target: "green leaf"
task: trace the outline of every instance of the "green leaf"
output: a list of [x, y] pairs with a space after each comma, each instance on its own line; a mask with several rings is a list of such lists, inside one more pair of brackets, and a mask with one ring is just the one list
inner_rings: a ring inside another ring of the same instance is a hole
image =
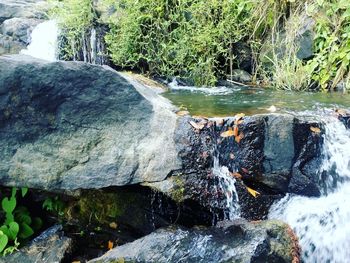
[[17, 202], [15, 197], [13, 195], [9, 200], [6, 196], [2, 201], [2, 209], [7, 213], [12, 213], [14, 210], [16, 206]]
[[11, 240], [15, 240], [19, 231], [19, 226], [16, 222], [12, 222], [8, 225], [10, 226], [2, 225], [0, 228], [0, 229], [3, 233], [4, 234]]
[[18, 214], [16, 217], [16, 221], [20, 223], [25, 223], [29, 225], [32, 223], [32, 220], [29, 214]]
[[9, 236], [8, 234], [9, 239], [14, 240], [15, 240], [19, 231], [19, 227], [18, 223], [14, 222], [11, 222], [9, 225]]
[[25, 239], [29, 237], [34, 234], [34, 232], [32, 228], [27, 224], [26, 223], [22, 223], [20, 226], [20, 232], [18, 236], [23, 239]]
[[5, 234], [1, 234], [3, 235], [0, 235], [0, 252], [2, 252], [4, 250], [8, 243], [8, 238]]
[[25, 197], [26, 193], [27, 195], [28, 189], [27, 187], [23, 187], [22, 189], [21, 187], [21, 193], [22, 197]]

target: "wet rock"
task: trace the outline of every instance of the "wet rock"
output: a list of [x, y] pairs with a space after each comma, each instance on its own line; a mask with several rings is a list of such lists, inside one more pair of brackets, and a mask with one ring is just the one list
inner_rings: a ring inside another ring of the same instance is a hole
[[51, 63], [25, 56], [5, 56], [0, 58], [0, 142], [1, 146], [0, 179], [2, 185], [11, 186], [26, 186], [32, 188], [51, 190], [72, 190], [82, 188], [98, 188], [147, 182], [162, 181], [173, 171], [181, 168], [173, 138], [176, 127], [176, 115], [168, 102], [136, 82], [132, 85], [111, 69], [82, 63], [70, 62], [61, 62]]
[[11, 37], [10, 36], [2, 35], [0, 32], [0, 55], [7, 54], [15, 54], [19, 53], [22, 49], [25, 49], [26, 45], [23, 43], [15, 40]]
[[42, 22], [43, 21], [38, 19], [18, 18], [12, 18], [3, 22], [1, 26], [1, 31], [3, 35], [6, 35], [12, 37], [13, 41], [17, 41], [21, 42], [27, 46], [30, 42], [30, 35], [33, 30], [35, 26]]
[[113, 262], [181, 262], [290, 262], [298, 262], [299, 258], [299, 248], [295, 236], [290, 228], [285, 224], [278, 221], [266, 221], [257, 223], [237, 222], [226, 222], [222, 223], [217, 227], [209, 228], [199, 227], [192, 229], [188, 229], [174, 226], [159, 230], [147, 236], [125, 245], [115, 248], [99, 258], [89, 261], [98, 263]]
[[27, 245], [14, 254], [3, 257], [0, 258], [0, 262], [8, 263], [27, 262], [25, 263], [45, 262], [49, 263], [56, 262], [61, 262], [70, 251], [72, 246], [72, 242], [71, 239], [63, 236], [62, 227], [63, 226], [57, 225], [50, 228], [34, 239]]
[[32, 18], [37, 18], [41, 19], [46, 18], [45, 12], [47, 11], [48, 5], [46, 1], [40, 0], [0, 0], [0, 23], [4, 22], [5, 20], [10, 19], [15, 17]]
[[252, 76], [252, 75], [247, 72], [243, 70], [238, 69], [234, 69], [232, 72], [232, 75], [228, 75], [229, 80], [231, 77], [232, 79], [233, 80], [242, 83], [248, 83], [252, 82], [253, 77]]
[[[218, 157], [219, 165], [225, 166], [233, 173], [237, 173], [241, 176], [241, 180], [236, 180], [236, 188], [241, 209], [241, 215], [246, 218], [255, 220], [266, 218], [270, 205], [287, 193], [292, 193], [310, 196], [319, 196], [321, 185], [318, 172], [321, 165], [321, 155], [323, 126], [321, 121], [314, 117], [306, 116], [296, 116], [289, 114], [264, 114], [244, 118], [238, 125], [238, 133], [243, 137], [238, 142], [233, 135], [225, 138], [220, 135], [235, 127], [235, 118], [217, 119], [208, 120], [206, 125], [201, 131], [190, 126], [190, 120], [199, 123], [203, 120], [186, 117], [179, 120], [176, 139], [177, 148], [182, 161], [182, 170], [173, 173], [171, 177], [161, 182], [147, 184], [177, 201], [194, 200], [215, 213], [217, 221], [227, 217], [227, 194], [229, 190], [222, 180], [213, 174], [214, 159]], [[247, 186], [261, 193], [256, 198], [248, 193]], [[313, 132], [311, 128], [319, 128], [319, 133]]]
[[302, 17], [301, 21], [303, 21], [297, 33], [297, 42], [299, 49], [297, 53], [297, 57], [300, 59], [310, 59], [315, 54], [313, 53], [314, 35], [315, 35], [314, 30], [315, 23], [314, 19], [304, 14], [304, 17]]

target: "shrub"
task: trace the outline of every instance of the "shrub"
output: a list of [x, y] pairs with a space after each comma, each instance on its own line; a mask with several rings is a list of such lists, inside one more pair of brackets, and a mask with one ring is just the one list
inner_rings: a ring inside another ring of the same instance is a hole
[[178, 76], [192, 81], [197, 85], [214, 85], [218, 77], [226, 72], [227, 68], [222, 66], [233, 60], [230, 47], [236, 42], [247, 36], [248, 32], [247, 28], [250, 26], [249, 15], [252, 6], [250, 2], [239, 0], [224, 1], [210, 0], [205, 1], [201, 0], [194, 1], [190, 0], [162, 0], [158, 1], [146, 0], [134, 1], [130, 0], [116, 1], [115, 6], [118, 13], [110, 22], [111, 30], [106, 39], [112, 60], [117, 65], [140, 68], [150, 73], [165, 76]]

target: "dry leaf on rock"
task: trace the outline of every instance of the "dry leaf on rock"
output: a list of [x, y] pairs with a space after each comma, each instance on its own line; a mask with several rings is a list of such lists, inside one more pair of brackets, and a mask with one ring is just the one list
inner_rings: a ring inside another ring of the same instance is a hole
[[246, 187], [247, 191], [254, 197], [256, 198], [259, 194], [260, 196], [260, 193], [253, 189], [248, 187]]

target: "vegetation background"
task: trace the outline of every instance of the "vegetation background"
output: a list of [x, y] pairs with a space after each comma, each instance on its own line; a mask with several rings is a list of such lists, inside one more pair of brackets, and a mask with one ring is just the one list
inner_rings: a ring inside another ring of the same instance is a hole
[[[176, 76], [194, 85], [214, 86], [218, 80], [232, 77], [233, 70], [242, 68], [242, 51], [248, 51], [251, 64], [243, 69], [254, 75], [253, 82], [259, 84], [287, 90], [319, 89], [324, 90], [334, 89], [338, 86], [349, 86], [350, 34], [350, 2], [346, 0], [223, 0], [64, 0], [60, 1], [54, 0], [51, 16], [57, 18], [66, 38], [65, 53], [68, 58], [81, 48], [83, 35], [95, 24], [108, 24], [108, 29], [105, 36], [109, 57], [114, 64], [121, 67], [136, 69], [148, 74], [171, 78]], [[312, 53], [305, 57], [299, 55], [306, 27], [310, 25]]]

